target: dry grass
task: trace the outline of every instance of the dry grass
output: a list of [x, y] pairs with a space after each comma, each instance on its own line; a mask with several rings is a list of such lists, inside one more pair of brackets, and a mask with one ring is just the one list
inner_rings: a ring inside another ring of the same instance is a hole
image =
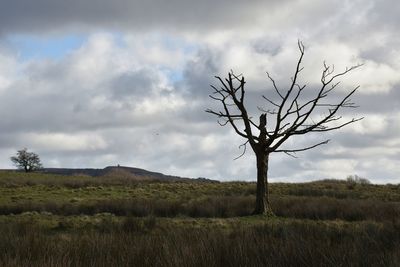
[[[23, 202], [6, 204], [0, 205], [0, 215], [17, 214], [33, 211], [40, 212], [48, 212], [59, 215], [77, 215], [81, 214], [92, 215], [99, 213], [109, 213], [121, 216], [133, 216], [142, 217], [150, 215], [160, 217], [171, 217], [184, 216], [196, 218], [205, 217], [218, 217], [225, 218], [241, 216], [247, 216], [251, 214], [255, 200], [254, 196], [212, 196], [191, 201], [160, 199], [159, 200], [142, 198], [134, 199], [105, 199], [89, 202], [66, 202], [56, 203], [51, 201], [43, 202]], [[271, 199], [271, 203], [277, 216], [289, 218], [293, 218], [319, 220], [333, 220], [337, 219], [349, 221], [360, 221], [364, 220], [379, 221], [392, 221], [396, 222], [400, 220], [400, 203], [375, 200], [339, 199], [327, 197], [316, 197], [276, 196]]]
[[400, 225], [387, 223], [379, 224], [368, 222], [352, 224], [315, 223], [311, 221], [279, 221], [265, 222], [259, 225], [251, 225], [241, 224], [229, 229], [223, 229], [218, 227], [208, 228], [194, 228], [190, 227], [174, 228], [158, 225], [156, 218], [148, 218], [141, 220], [129, 218], [121, 223], [106, 222], [99, 228], [90, 230], [69, 232], [57, 230], [49, 231], [31, 223], [23, 223], [5, 226], [0, 224], [0, 234], [2, 238], [0, 245], [0, 266], [7, 266], [400, 266]]

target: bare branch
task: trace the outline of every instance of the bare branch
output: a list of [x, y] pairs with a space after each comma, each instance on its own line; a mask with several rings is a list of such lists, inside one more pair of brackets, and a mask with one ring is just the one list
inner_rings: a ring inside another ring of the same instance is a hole
[[293, 153], [289, 152], [282, 152], [289, 156], [294, 158], [298, 158], [297, 155], [296, 157], [294, 151]]
[[[244, 78], [242, 74], [236, 76], [232, 71], [228, 74], [228, 78], [224, 79], [218, 76], [214, 76], [222, 85], [220, 89], [212, 85], [210, 86], [214, 89], [214, 93], [209, 98], [222, 103], [223, 111], [216, 111], [209, 109], [206, 110], [206, 112], [214, 115], [220, 118], [224, 118], [227, 120], [223, 122], [218, 121], [219, 125], [224, 126], [229, 123], [234, 129], [237, 134], [244, 138], [248, 139], [252, 146], [254, 146], [258, 137], [254, 136], [252, 133], [251, 125], [256, 126], [251, 120], [248, 115], [246, 109], [244, 105], [244, 98], [245, 92], [244, 88], [245, 82]], [[236, 124], [235, 125], [235, 120], [241, 120], [245, 127], [244, 132], [240, 131]], [[232, 114], [229, 107], [236, 106], [240, 114]], [[235, 81], [239, 83], [239, 85], [235, 87], [234, 83]], [[227, 103], [231, 101], [233, 103]]]
[[[302, 61], [304, 54], [304, 46], [302, 42], [298, 41], [298, 45], [300, 52], [300, 56], [297, 63], [295, 73], [293, 78], [292, 79], [292, 83], [286, 94], [282, 99], [282, 101], [278, 109], [274, 134], [277, 135], [279, 134], [280, 124], [287, 116], [287, 114], [282, 116], [282, 111], [294, 88], [296, 83], [297, 83], [297, 79], [298, 75], [302, 69], [301, 66]], [[289, 112], [292, 106], [289, 108]], [[294, 99], [297, 100], [297, 99], [298, 98]]]
[[262, 97], [267, 101], [273, 105], [277, 107], [281, 106], [279, 105], [268, 98], [263, 95]]
[[339, 125], [340, 126], [330, 127], [324, 126], [327, 128], [322, 128], [320, 129], [316, 128], [311, 131], [314, 132], [326, 132], [336, 130], [341, 128], [352, 123], [359, 121], [365, 118], [363, 117], [359, 117], [361, 118], [351, 119], [351, 120]]
[[[293, 76], [289, 88], [284, 92], [279, 89], [275, 81], [267, 71], [267, 75], [272, 85], [280, 100], [276, 100], [262, 94], [263, 99], [273, 106], [272, 110], [265, 108], [257, 107], [262, 113], [259, 124], [253, 122], [251, 116], [249, 116], [244, 102], [245, 94], [245, 80], [243, 74], [236, 75], [232, 70], [228, 73], [228, 77], [224, 79], [218, 76], [214, 77], [220, 82], [220, 89], [212, 85], [214, 91], [210, 98], [221, 103], [223, 108], [222, 112], [209, 109], [205, 111], [224, 120], [218, 122], [222, 127], [229, 123], [234, 129], [237, 134], [246, 139], [253, 149], [258, 151], [260, 147], [270, 152], [279, 152], [292, 153], [307, 150], [319, 145], [327, 143], [327, 141], [306, 148], [287, 150], [277, 150], [283, 143], [292, 136], [304, 134], [311, 132], [325, 132], [339, 129], [352, 123], [354, 123], [364, 118], [353, 118], [347, 121], [340, 123], [343, 117], [335, 115], [343, 108], [356, 108], [355, 103], [351, 101], [350, 97], [358, 90], [358, 86], [354, 88], [337, 103], [331, 103], [327, 101], [328, 95], [340, 85], [340, 81], [335, 81], [340, 77], [362, 66], [362, 64], [358, 64], [347, 68], [341, 72], [335, 73], [335, 65], [330, 66], [323, 62], [323, 67], [321, 77], [321, 86], [310, 100], [300, 101], [305, 86], [298, 83], [299, 74], [303, 71], [302, 62], [305, 51], [305, 47], [301, 41], [298, 41], [298, 48], [300, 53]], [[267, 114], [273, 115], [275, 124], [272, 129], [268, 130], [267, 118]], [[324, 114], [318, 120], [312, 121], [311, 116], [315, 114], [317, 109], [319, 112], [324, 110]], [[243, 131], [238, 128], [237, 119], [244, 127]], [[253, 131], [259, 131], [258, 134], [253, 134]]]
[[219, 120], [217, 120], [217, 122], [220, 126], [224, 126], [228, 124], [229, 120], [224, 120], [226, 121], [222, 122]]
[[322, 142], [315, 144], [314, 145], [303, 148], [297, 149], [288, 149], [276, 150], [273, 152], [280, 152], [289, 153], [293, 153], [309, 150], [321, 145], [327, 144], [330, 140], [328, 140], [330, 139], [326, 140]]
[[236, 160], [240, 158], [245, 155], [246, 151], [247, 145], [249, 142], [249, 140], [247, 140], [247, 141], [239, 146], [239, 150], [242, 146], [243, 148], [243, 152], [237, 157], [233, 159]]

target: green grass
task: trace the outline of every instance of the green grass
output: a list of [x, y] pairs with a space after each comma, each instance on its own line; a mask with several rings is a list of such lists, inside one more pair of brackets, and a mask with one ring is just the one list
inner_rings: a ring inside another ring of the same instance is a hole
[[[66, 201], [72, 198], [83, 198], [84, 201], [114, 198], [124, 199], [137, 198], [180, 200], [190, 200], [208, 196], [246, 196], [255, 194], [255, 184], [242, 182], [209, 183], [197, 182], [172, 182], [146, 181], [142, 182], [134, 181], [128, 181], [122, 178], [75, 176], [65, 176], [49, 174], [13, 172], [1, 171], [0, 176], [0, 203], [18, 202], [19, 200], [42, 201], [56, 198], [57, 201]], [[270, 193], [274, 196], [308, 196], [319, 197], [323, 196], [341, 199], [372, 199], [386, 201], [400, 201], [400, 185], [356, 185], [353, 189], [344, 181], [333, 180], [308, 183], [293, 184], [287, 183], [276, 183], [270, 185]]]

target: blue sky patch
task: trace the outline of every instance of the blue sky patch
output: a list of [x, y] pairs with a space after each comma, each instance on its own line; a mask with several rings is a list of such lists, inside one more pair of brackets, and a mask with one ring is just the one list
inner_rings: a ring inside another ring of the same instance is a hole
[[86, 36], [82, 35], [49, 36], [42, 37], [38, 36], [28, 35], [12, 35], [7, 38], [7, 40], [10, 45], [16, 52], [22, 60], [39, 59], [43, 58], [56, 59], [60, 59], [62, 58], [71, 51], [80, 47], [86, 40]]

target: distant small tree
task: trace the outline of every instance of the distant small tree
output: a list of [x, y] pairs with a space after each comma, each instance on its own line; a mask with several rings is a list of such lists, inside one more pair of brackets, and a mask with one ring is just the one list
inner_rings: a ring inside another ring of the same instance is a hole
[[18, 150], [16, 155], [11, 157], [11, 160], [18, 169], [22, 169], [26, 172], [29, 172], [37, 170], [42, 168], [42, 165], [40, 161], [39, 155], [33, 152], [28, 152], [26, 148], [23, 149], [19, 150]]

